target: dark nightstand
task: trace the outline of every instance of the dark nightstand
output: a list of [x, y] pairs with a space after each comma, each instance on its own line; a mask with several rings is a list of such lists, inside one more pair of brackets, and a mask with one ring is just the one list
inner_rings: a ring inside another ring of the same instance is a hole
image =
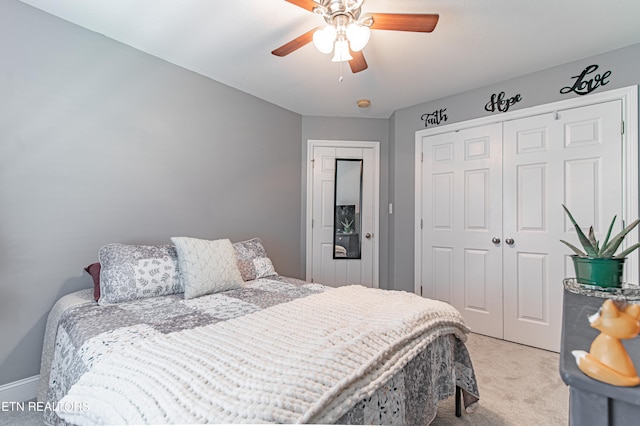
[[335, 233], [335, 244], [344, 247], [347, 251], [347, 258], [356, 259], [360, 259], [360, 248], [359, 233]]
[[[611, 385], [592, 379], [580, 371], [571, 350], [584, 350], [588, 352], [594, 338], [600, 333], [589, 325], [588, 316], [597, 312], [606, 298], [583, 295], [567, 290], [567, 286], [576, 285], [569, 280], [565, 280], [563, 311], [563, 319], [560, 361], [560, 374], [564, 383], [570, 387], [569, 419], [569, 426], [595, 425], [608, 426], [618, 426], [636, 424], [640, 418], [640, 387], [620, 387]], [[636, 338], [622, 341], [637, 370], [640, 370], [640, 338]]]

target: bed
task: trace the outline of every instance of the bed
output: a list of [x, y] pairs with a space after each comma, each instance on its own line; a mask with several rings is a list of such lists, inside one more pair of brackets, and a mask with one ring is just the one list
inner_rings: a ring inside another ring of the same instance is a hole
[[94, 287], [64, 296], [53, 307], [47, 320], [37, 401], [43, 404], [45, 424], [92, 424], [317, 423], [328, 424], [429, 424], [435, 416], [438, 402], [455, 394], [470, 413], [480, 400], [473, 366], [464, 342], [469, 331], [459, 313], [450, 305], [404, 292], [365, 288], [357, 285], [334, 288], [277, 275], [259, 238], [235, 243], [181, 237], [172, 239], [172, 244], [153, 246], [109, 244], [100, 249], [98, 262], [86, 268], [94, 280]]

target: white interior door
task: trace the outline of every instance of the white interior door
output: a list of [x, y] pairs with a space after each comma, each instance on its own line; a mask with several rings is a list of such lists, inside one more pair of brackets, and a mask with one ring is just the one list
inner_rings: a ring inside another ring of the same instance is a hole
[[[379, 165], [378, 144], [362, 142], [310, 141], [308, 148], [311, 158], [308, 176], [308, 204], [309, 215], [307, 235], [307, 280], [331, 286], [338, 286], [352, 284], [359, 284], [371, 287], [378, 287], [378, 175]], [[334, 216], [336, 197], [335, 189], [336, 159], [351, 160], [362, 160], [362, 185], [361, 200], [356, 204], [361, 225], [354, 232], [342, 235], [351, 242], [344, 245], [353, 244], [355, 240], [359, 246], [360, 259], [336, 257], [336, 233]]]
[[423, 141], [422, 208], [422, 284], [424, 296], [449, 302], [461, 312], [472, 331], [499, 338], [503, 337], [502, 280], [502, 253], [500, 245], [494, 238], [501, 238], [502, 226], [501, 152], [502, 146], [501, 124], [494, 124], [430, 137]]
[[[557, 240], [562, 238], [577, 243], [577, 237], [561, 206], [565, 204], [573, 212], [577, 222], [587, 227], [593, 223], [598, 239], [603, 239], [611, 219], [615, 215], [622, 217], [622, 177], [620, 171], [622, 162], [621, 101], [609, 102], [504, 122], [503, 178], [504, 186], [504, 263], [504, 339], [554, 351], [560, 351], [563, 290], [562, 281], [564, 277], [575, 276], [568, 249]], [[616, 229], [621, 230], [621, 220]]]

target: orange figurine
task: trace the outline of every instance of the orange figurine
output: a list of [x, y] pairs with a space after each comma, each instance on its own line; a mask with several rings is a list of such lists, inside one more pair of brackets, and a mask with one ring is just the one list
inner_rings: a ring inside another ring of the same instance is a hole
[[620, 339], [630, 339], [640, 334], [640, 305], [630, 303], [624, 310], [620, 310], [612, 300], [608, 299], [603, 304], [600, 310], [589, 318], [590, 325], [601, 332], [592, 342], [589, 353], [581, 350], [572, 351], [580, 370], [593, 379], [616, 386], [636, 386], [640, 384], [640, 380], [632, 361]]

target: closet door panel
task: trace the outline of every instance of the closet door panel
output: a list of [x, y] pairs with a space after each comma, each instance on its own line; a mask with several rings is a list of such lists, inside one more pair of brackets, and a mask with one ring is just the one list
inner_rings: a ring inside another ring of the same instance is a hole
[[488, 232], [490, 229], [489, 219], [490, 213], [490, 196], [491, 191], [490, 184], [490, 173], [489, 169], [480, 169], [478, 170], [468, 170], [464, 172], [464, 226], [466, 231], [483, 231]]
[[539, 323], [544, 325], [549, 322], [549, 317], [548, 304], [545, 303], [548, 297], [549, 286], [547, 270], [548, 255], [541, 253], [537, 253], [519, 252], [517, 258], [518, 283], [517, 316], [519, 319]]
[[453, 195], [454, 174], [450, 172], [433, 175], [432, 180], [433, 195], [431, 204], [433, 211], [433, 228], [438, 230], [449, 231], [453, 231], [454, 219], [453, 214], [454, 208], [453, 203], [454, 193]]
[[474, 249], [464, 249], [464, 309], [468, 311], [471, 310], [485, 314], [491, 314], [491, 306], [489, 302], [491, 290], [491, 283], [489, 279], [491, 276], [489, 269], [490, 265], [490, 254], [488, 250]]
[[618, 101], [504, 122], [503, 128], [504, 238], [514, 242], [503, 246], [504, 271], [504, 339], [554, 351], [560, 351], [563, 287], [562, 282], [565, 277], [574, 275], [567, 249], [557, 240], [562, 239], [577, 242], [575, 231], [565, 215], [561, 204], [567, 205], [576, 215], [578, 222], [586, 225], [595, 224], [596, 234], [600, 240], [612, 216], [622, 212], [621, 167], [621, 137], [619, 129], [621, 107]]
[[454, 251], [453, 247], [439, 247], [433, 246], [431, 256], [432, 262], [429, 269], [430, 277], [429, 281], [435, 284], [433, 298], [453, 304], [453, 300], [454, 260]]
[[543, 232], [546, 227], [545, 202], [547, 198], [547, 165], [543, 163], [539, 164], [529, 164], [517, 167], [516, 173], [517, 175], [517, 211], [516, 224], [518, 231], [538, 231]]
[[[564, 182], [564, 186], [566, 190], [565, 203], [574, 213], [574, 217], [578, 214], [580, 218], [578, 223], [585, 224], [593, 224], [595, 232], [602, 232], [604, 227], [608, 226], [601, 216], [602, 212], [600, 207], [603, 201], [600, 185], [601, 181], [600, 175], [602, 174], [600, 158], [586, 158], [584, 159], [572, 159], [564, 161], [564, 169], [565, 175]], [[565, 222], [565, 232], [573, 232], [574, 228], [571, 222], [567, 219]]]
[[502, 254], [500, 244], [494, 244], [491, 238], [500, 237], [502, 225], [501, 140], [501, 124], [431, 136], [423, 141], [423, 162], [421, 184], [423, 189], [421, 210], [423, 219], [421, 242], [422, 263], [421, 281], [425, 296], [449, 302], [458, 309], [474, 332], [500, 338], [503, 336], [502, 303]]

